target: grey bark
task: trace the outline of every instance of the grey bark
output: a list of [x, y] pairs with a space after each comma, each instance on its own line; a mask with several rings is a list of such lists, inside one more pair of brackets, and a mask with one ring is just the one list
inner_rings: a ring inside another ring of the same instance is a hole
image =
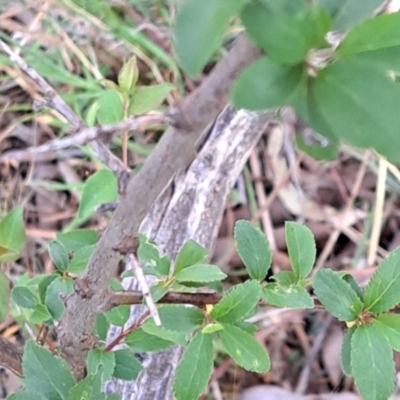
[[[242, 111], [235, 111], [228, 107], [220, 116], [200, 152], [187, 171], [176, 178], [172, 186], [159, 198], [142, 224], [141, 230], [157, 243], [162, 251], [167, 253], [174, 259], [183, 243], [189, 239], [194, 239], [206, 248], [211, 249], [216, 238], [227, 198], [250, 153], [268, 124], [271, 114], [259, 114]], [[152, 399], [167, 400], [173, 399], [172, 389], [175, 370], [183, 350], [177, 347], [167, 351], [144, 355], [143, 370], [137, 382], [112, 381], [107, 384], [107, 391], [121, 393], [123, 400], [148, 400]], [[143, 308], [139, 306], [133, 308], [131, 323], [141, 315]], [[130, 288], [137, 289], [133, 282]]]

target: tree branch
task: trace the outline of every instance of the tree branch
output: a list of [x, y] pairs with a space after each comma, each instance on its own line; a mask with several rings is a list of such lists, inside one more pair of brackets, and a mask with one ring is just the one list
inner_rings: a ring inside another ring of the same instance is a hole
[[185, 99], [178, 109], [181, 117], [179, 123], [181, 130], [173, 128], [168, 129], [152, 155], [148, 158], [139, 173], [132, 177], [126, 187], [114, 216], [99, 242], [84, 274], [77, 282], [77, 291], [66, 300], [67, 310], [58, 328], [59, 337], [63, 355], [71, 366], [75, 376], [80, 379], [84, 373], [86, 353], [96, 344], [93, 335], [96, 315], [107, 296], [108, 283], [121, 256], [117, 250], [123, 239], [130, 235], [135, 236], [140, 224], [154, 202], [177, 171], [185, 167], [194, 155], [196, 142], [209, 124], [213, 122], [226, 103], [230, 88], [233, 81], [243, 68], [259, 57], [260, 51], [243, 36], [237, 40], [231, 51], [214, 69], [201, 86]]

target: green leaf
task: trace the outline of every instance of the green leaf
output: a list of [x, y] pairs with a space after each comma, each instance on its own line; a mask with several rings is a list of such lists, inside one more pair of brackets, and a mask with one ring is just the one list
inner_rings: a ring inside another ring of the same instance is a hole
[[317, 144], [308, 144], [298, 133], [295, 137], [296, 148], [302, 152], [308, 155], [318, 161], [329, 161], [333, 160], [337, 158], [339, 153], [339, 146], [335, 143], [330, 143], [324, 146]]
[[241, 320], [247, 316], [254, 308], [257, 304], [261, 296], [261, 287], [258, 281], [254, 280], [249, 280], [244, 283], [233, 286], [213, 308], [210, 314], [213, 319], [219, 322], [232, 324]]
[[239, 365], [248, 371], [252, 371], [260, 373], [266, 373], [270, 368], [270, 360], [266, 349], [249, 334], [236, 326], [230, 325], [225, 325], [223, 330], [219, 331], [218, 334], [227, 352], [235, 361]]
[[311, 297], [308, 293], [302, 286], [298, 285], [281, 286], [277, 284], [273, 283], [269, 283], [262, 291], [262, 297], [264, 301], [272, 305], [279, 307], [287, 307], [295, 309], [310, 308], [314, 308], [314, 303]]
[[36, 344], [33, 340], [29, 340], [25, 345], [22, 363], [26, 390], [30, 392], [35, 392], [40, 393], [46, 398], [54, 400], [67, 399], [69, 389], [75, 385], [75, 381], [66, 362], [60, 357], [53, 355], [50, 351], [43, 347]]
[[80, 229], [62, 233], [57, 233], [56, 240], [62, 243], [68, 252], [72, 252], [74, 253], [84, 247], [96, 244], [98, 239], [98, 234], [96, 231], [88, 229]]
[[293, 271], [279, 271], [279, 272], [273, 275], [271, 279], [274, 279], [278, 285], [283, 286], [287, 286], [295, 284], [299, 281]]
[[103, 384], [112, 377], [115, 367], [115, 356], [114, 352], [106, 352], [101, 349], [97, 348], [88, 352], [86, 361], [88, 374], [96, 375], [100, 369], [101, 373], [101, 384]]
[[100, 340], [105, 341], [107, 337], [108, 331], [110, 324], [104, 314], [98, 314], [96, 318], [95, 333], [98, 336]]
[[60, 297], [60, 295], [70, 294], [74, 293], [74, 286], [72, 278], [68, 278], [58, 277], [50, 283], [47, 289], [46, 293], [45, 304], [50, 312], [52, 316], [55, 320], [60, 320], [65, 312], [65, 308], [64, 301]]
[[69, 390], [68, 396], [68, 400], [76, 400], [78, 399], [83, 400], [101, 400], [105, 398], [105, 395], [101, 392], [102, 386], [101, 373], [97, 374], [89, 374], [82, 380]]
[[394, 388], [395, 378], [395, 370], [392, 350], [384, 335], [373, 325], [369, 324], [365, 324], [356, 328], [351, 339], [351, 370], [357, 387], [361, 395], [364, 400], [385, 400], [389, 398]]
[[309, 49], [318, 47], [324, 44], [324, 38], [330, 27], [330, 22], [329, 17], [323, 9], [317, 6], [313, 7], [305, 7], [299, 10], [289, 10], [267, 1], [249, 2], [242, 12], [241, 17], [247, 33], [254, 42], [260, 47], [264, 49], [271, 59], [279, 63], [293, 65], [298, 64], [305, 60]]
[[142, 366], [138, 359], [133, 354], [132, 350], [128, 349], [124, 349], [122, 350], [118, 350], [114, 352], [115, 360], [115, 369], [113, 375], [116, 378], [131, 381], [135, 380], [139, 374], [142, 368]]
[[238, 12], [244, 3], [244, 0], [231, 0], [227, 3], [226, 0], [203, 0], [200, 2], [196, 0], [186, 0], [183, 4], [177, 16], [174, 33], [174, 47], [180, 63], [182, 67], [189, 76], [193, 78], [200, 73], [209, 59], [221, 44], [223, 35], [230, 19]]
[[316, 246], [314, 237], [310, 229], [303, 225], [290, 221], [285, 221], [285, 234], [288, 251], [292, 267], [293, 270], [298, 279], [305, 279], [310, 273], [314, 264], [316, 256]]
[[272, 257], [272, 253], [270, 249], [269, 244], [265, 236], [261, 231], [250, 224], [250, 222], [243, 220], [241, 220], [236, 222], [234, 231], [235, 245], [238, 252], [245, 265], [248, 272], [252, 279], [262, 280], [265, 279], [267, 273], [271, 265]]
[[10, 283], [8, 278], [6, 274], [1, 270], [0, 271], [0, 322], [4, 321], [7, 315], [9, 303], [10, 293]]
[[98, 206], [104, 203], [115, 201], [118, 197], [117, 186], [117, 179], [111, 171], [107, 169], [103, 169], [96, 172], [86, 180], [83, 190], [81, 202], [79, 206], [79, 219], [85, 219], [90, 217]]
[[97, 245], [91, 245], [83, 247], [82, 248], [76, 251], [71, 261], [68, 266], [67, 271], [72, 274], [77, 274], [75, 275], [82, 273], [86, 268], [89, 262], [91, 256], [96, 246]]
[[334, 316], [341, 321], [355, 321], [362, 311], [363, 307], [363, 304], [356, 293], [349, 284], [342, 279], [338, 274], [329, 269], [320, 269], [315, 275], [313, 279], [313, 284], [314, 290], [319, 300], [327, 310]]
[[51, 274], [46, 276], [42, 279], [38, 285], [38, 288], [40, 300], [43, 304], [45, 302], [47, 290], [50, 284], [56, 279], [60, 278], [60, 275], [57, 273], [53, 273]]
[[23, 391], [18, 392], [11, 395], [7, 397], [7, 400], [33, 400], [31, 399], [40, 400], [47, 400], [46, 398], [39, 393], [35, 392], [36, 393], [28, 392], [27, 390], [23, 390]]
[[143, 87], [138, 87], [135, 91], [130, 103], [129, 110], [130, 115], [139, 115], [144, 114], [151, 111], [155, 111], [163, 102], [168, 94], [174, 87], [173, 85], [167, 83], [158, 85]]
[[378, 313], [388, 311], [396, 305], [400, 303], [400, 246], [388, 256], [378, 268], [365, 289], [364, 294], [365, 308], [373, 312]]
[[290, 67], [274, 62], [268, 57], [262, 57], [245, 69], [234, 82], [231, 93], [231, 99], [234, 106], [238, 108], [243, 108], [256, 111], [280, 107], [289, 103], [299, 88], [303, 75], [303, 66], [298, 66]]
[[129, 346], [135, 351], [140, 352], [155, 352], [167, 349], [175, 345], [175, 343], [169, 340], [166, 340], [150, 334], [144, 332], [142, 328], [139, 328], [130, 333], [125, 339], [125, 343]]
[[38, 300], [35, 294], [28, 288], [24, 286], [18, 286], [14, 287], [11, 293], [11, 297], [14, 302], [19, 306], [25, 308], [31, 309], [35, 309], [38, 303]]
[[212, 323], [208, 324], [204, 327], [201, 329], [201, 333], [205, 334], [209, 334], [220, 331], [220, 330], [224, 329], [223, 325], [219, 323]]
[[112, 324], [116, 326], [122, 326], [128, 321], [130, 314], [130, 306], [128, 305], [120, 305], [107, 312], [104, 314], [108, 321]]
[[[319, 0], [319, 4], [327, 10], [331, 16], [332, 20], [332, 30], [338, 30], [340, 31], [345, 30], [367, 18], [371, 17], [376, 9], [382, 4], [382, 0], [365, 0], [361, 2], [358, 0]], [[370, 35], [369, 31], [367, 35]]]
[[[367, 53], [340, 59], [331, 64], [321, 72], [311, 85], [311, 94], [315, 99], [317, 107], [329, 130], [338, 138], [348, 142], [352, 145], [360, 147], [373, 148], [391, 161], [396, 162], [400, 160], [400, 153], [394, 144], [399, 137], [395, 128], [400, 125], [400, 115], [397, 111], [400, 107], [400, 85], [393, 80], [390, 71], [385, 63], [377, 62]], [[324, 135], [331, 132], [319, 130], [308, 121], [315, 130]]]
[[346, 56], [358, 53], [392, 47], [400, 45], [400, 13], [396, 12], [388, 15], [381, 15], [374, 18], [370, 19], [355, 27], [348, 33], [338, 48], [337, 53], [340, 56]]
[[396, 350], [396, 351], [400, 351], [400, 315], [388, 313], [380, 315], [374, 320], [373, 325], [386, 337], [390, 344], [392, 348]]
[[120, 87], [123, 91], [127, 93], [132, 92], [135, 88], [136, 83], [139, 75], [139, 71], [137, 65], [137, 61], [135, 56], [132, 56], [123, 66], [119, 73], [118, 78], [118, 83]]
[[180, 332], [175, 330], [169, 330], [162, 326], [156, 326], [152, 319], [147, 319], [142, 326], [143, 331], [148, 334], [156, 336], [164, 340], [170, 341], [174, 343], [182, 346], [186, 346], [186, 335], [184, 332]]
[[343, 341], [341, 351], [341, 363], [343, 371], [347, 376], [352, 376], [351, 361], [351, 342], [352, 336], [356, 328], [350, 328], [346, 333], [343, 339]]
[[33, 312], [29, 317], [29, 321], [34, 324], [42, 324], [50, 320], [51, 320], [52, 316], [50, 312], [46, 306], [42, 304], [38, 304]]
[[194, 241], [190, 239], [183, 245], [178, 254], [175, 262], [173, 276], [175, 276], [184, 269], [190, 266], [197, 264], [203, 263], [207, 258], [209, 254], [209, 251]]
[[175, 276], [176, 281], [181, 282], [198, 282], [203, 283], [208, 282], [219, 281], [224, 279], [228, 276], [221, 271], [219, 267], [215, 265], [205, 264], [198, 264], [191, 266], [184, 269]]
[[49, 255], [57, 269], [62, 272], [66, 271], [69, 263], [69, 255], [66, 249], [62, 243], [57, 241], [58, 240], [54, 240], [49, 243], [48, 248]]
[[166, 254], [161, 256], [158, 248], [155, 244], [151, 243], [148, 238], [144, 235], [139, 233], [138, 235], [140, 244], [138, 250], [138, 258], [143, 262], [145, 262], [156, 269], [156, 272], [161, 276], [165, 276], [169, 274], [170, 264], [170, 257]]
[[204, 391], [211, 376], [213, 365], [213, 348], [211, 335], [201, 333], [197, 333], [189, 344], [177, 368], [176, 373], [173, 390], [175, 397], [179, 400], [197, 400]]
[[204, 321], [205, 317], [203, 313], [199, 308], [195, 307], [191, 307], [184, 305], [165, 304], [158, 307], [158, 311], [162, 322], [162, 326], [169, 330], [172, 330], [184, 332], [190, 332], [202, 325]]
[[123, 105], [121, 96], [117, 91], [113, 90], [105, 90], [101, 95], [98, 100], [97, 104], [98, 104], [97, 118], [99, 125], [109, 125], [118, 122], [122, 121], [124, 117]]
[[349, 284], [356, 293], [361, 301], [364, 302], [364, 295], [363, 291], [358, 284], [352, 275], [348, 273], [344, 273], [342, 276], [342, 279]]
[[169, 285], [168, 285], [163, 281], [159, 282], [158, 283], [151, 286], [150, 291], [153, 298], [154, 302], [157, 302], [164, 297], [164, 295], [168, 292], [169, 288]]
[[26, 240], [24, 223], [23, 218], [23, 207], [19, 206], [4, 216], [0, 223], [0, 262], [8, 262], [17, 260], [20, 256], [23, 249], [24, 249]]

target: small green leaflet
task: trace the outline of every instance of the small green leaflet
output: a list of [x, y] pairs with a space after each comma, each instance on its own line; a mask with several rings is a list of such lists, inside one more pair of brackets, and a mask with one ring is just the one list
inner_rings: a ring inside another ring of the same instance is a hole
[[313, 278], [313, 283], [314, 291], [322, 304], [331, 314], [341, 321], [355, 321], [360, 314], [363, 308], [363, 304], [356, 293], [349, 284], [342, 279], [337, 273], [329, 269], [320, 269]]
[[132, 56], [123, 66], [120, 71], [118, 75], [118, 82], [119, 86], [125, 93], [129, 93], [134, 91], [137, 80], [138, 80], [139, 72], [137, 65], [137, 61], [135, 56]]
[[269, 283], [264, 289], [263, 287], [262, 296], [263, 300], [269, 304], [279, 307], [287, 307], [295, 309], [310, 308], [314, 308], [314, 303], [312, 299], [306, 290], [301, 286], [297, 284], [293, 285], [286, 286], [281, 286], [275, 283]]
[[316, 256], [316, 246], [314, 236], [308, 227], [291, 221], [285, 221], [285, 236], [292, 268], [298, 279], [305, 279], [310, 273], [314, 264]]
[[95, 244], [91, 245], [85, 246], [76, 251], [71, 261], [68, 266], [67, 271], [72, 274], [79, 274], [83, 272], [88, 264], [91, 256], [96, 246]]
[[365, 308], [376, 313], [388, 311], [396, 305], [400, 303], [400, 292], [399, 288], [400, 282], [400, 246], [388, 256], [378, 268], [366, 287], [364, 294]]
[[343, 341], [341, 351], [341, 363], [343, 371], [347, 376], [352, 376], [351, 361], [351, 342], [352, 336], [356, 328], [350, 328], [346, 333], [343, 339]]
[[167, 83], [163, 84], [145, 87], [138, 87], [135, 91], [130, 103], [129, 109], [129, 113], [133, 115], [139, 115], [144, 114], [148, 112], [156, 110], [162, 103], [165, 99], [168, 94], [174, 87], [173, 85]]
[[396, 350], [396, 351], [400, 351], [400, 315], [388, 313], [386, 314], [382, 314], [375, 318], [373, 325], [386, 337], [390, 344], [392, 348]]
[[196, 282], [203, 283], [223, 280], [228, 276], [221, 271], [219, 267], [215, 265], [205, 264], [197, 264], [192, 266], [191, 266], [184, 269], [175, 276], [176, 281], [181, 282]]
[[10, 292], [10, 283], [6, 274], [0, 269], [0, 322], [2, 322], [6, 319], [9, 304]]
[[74, 253], [80, 249], [87, 246], [96, 244], [98, 239], [98, 234], [96, 231], [88, 229], [78, 229], [67, 232], [63, 233], [57, 233], [56, 240], [63, 244], [67, 251]]
[[55, 279], [51, 282], [47, 288], [45, 300], [45, 304], [52, 316], [56, 320], [60, 320], [63, 315], [65, 311], [65, 307], [64, 302], [60, 297], [60, 295], [70, 294], [74, 293], [74, 286], [72, 278], [64, 278], [60, 276]]
[[238, 252], [245, 265], [248, 272], [252, 279], [262, 280], [265, 279], [267, 273], [270, 267], [272, 259], [272, 253], [269, 247], [269, 244], [265, 236], [261, 231], [250, 224], [250, 222], [243, 220], [241, 220], [236, 222], [234, 231], [235, 245]]
[[244, 70], [234, 82], [231, 93], [231, 100], [235, 107], [258, 111], [268, 109], [277, 108], [289, 103], [298, 89], [304, 72], [302, 66], [287, 66], [274, 62], [270, 58], [265, 56], [257, 60]]
[[213, 308], [210, 315], [214, 320], [223, 323], [228, 323], [232, 324], [245, 318], [256, 306], [261, 296], [261, 287], [258, 281], [254, 280], [249, 280], [244, 283], [236, 285], [227, 291], [223, 297]]
[[87, 373], [95, 375], [101, 369], [101, 383], [103, 384], [112, 377], [115, 366], [115, 356], [114, 352], [106, 352], [99, 348], [89, 351], [87, 357], [86, 361], [87, 367]]
[[121, 350], [114, 351], [115, 361], [115, 367], [113, 375], [114, 377], [119, 379], [131, 381], [136, 379], [140, 372], [142, 368], [141, 364], [137, 358], [134, 355], [131, 349], [125, 349]]
[[33, 340], [29, 340], [25, 345], [23, 359], [23, 371], [25, 379], [25, 386], [27, 391], [41, 393], [45, 398], [55, 400], [66, 400], [68, 396], [68, 392], [71, 387], [75, 385], [75, 381], [65, 361], [60, 357], [54, 355], [47, 349], [36, 344]]
[[177, 368], [173, 389], [175, 397], [179, 400], [197, 400], [204, 391], [211, 376], [213, 365], [213, 348], [211, 335], [201, 333], [197, 333], [189, 344]]
[[108, 321], [112, 324], [118, 326], [122, 326], [128, 321], [130, 314], [130, 306], [128, 305], [122, 305], [120, 306], [114, 307], [113, 309], [109, 311], [104, 314]]
[[182, 67], [189, 76], [193, 78], [201, 72], [207, 62], [220, 45], [222, 41], [223, 35], [230, 19], [238, 12], [245, 2], [244, 0], [231, 0], [228, 2], [225, 0], [186, 0], [182, 5], [177, 15], [174, 33], [174, 48]]
[[24, 390], [16, 393], [14, 393], [7, 397], [7, 400], [33, 400], [31, 399], [40, 400], [48, 400], [44, 396], [37, 392], [33, 393]]
[[85, 400], [101, 400], [105, 398], [105, 395], [102, 393], [101, 388], [102, 383], [101, 378], [101, 373], [96, 374], [89, 374], [82, 380], [70, 389], [67, 400], [78, 400], [76, 399]]
[[140, 352], [146, 352], [159, 351], [164, 350], [171, 347], [175, 345], [173, 341], [163, 339], [151, 334], [144, 332], [142, 328], [139, 328], [130, 333], [125, 339], [125, 343], [129, 346], [135, 351]]
[[79, 218], [83, 220], [91, 217], [97, 207], [104, 203], [115, 201], [118, 197], [117, 186], [117, 179], [113, 173], [113, 172], [107, 169], [103, 169], [96, 172], [86, 180], [84, 187], [81, 202], [79, 206]]
[[223, 330], [218, 331], [218, 334], [227, 352], [235, 361], [235, 362], [246, 370], [261, 373], [267, 372], [270, 368], [270, 360], [268, 354], [263, 346], [251, 335], [239, 328], [233, 325], [225, 325]]
[[97, 102], [98, 105], [97, 116], [98, 123], [101, 125], [109, 125], [118, 122], [122, 121], [124, 117], [123, 105], [121, 95], [117, 91], [113, 90], [105, 90], [101, 95]]
[[155, 325], [154, 321], [148, 318], [142, 326], [143, 331], [148, 334], [156, 336], [164, 340], [170, 341], [181, 346], [185, 346], [187, 341], [186, 339], [186, 335], [184, 332], [180, 332], [175, 330], [169, 330], [162, 326], [160, 327]]
[[105, 341], [107, 337], [108, 331], [110, 324], [104, 314], [98, 314], [96, 318], [95, 333], [98, 336], [100, 340]]
[[172, 330], [186, 332], [190, 332], [202, 325], [204, 321], [205, 317], [203, 313], [199, 308], [190, 306], [174, 304], [166, 304], [158, 307], [158, 311], [162, 322], [162, 326], [169, 330]]
[[392, 349], [385, 336], [372, 324], [366, 324], [356, 328], [351, 339], [351, 371], [358, 389], [364, 400], [387, 400], [394, 389], [395, 379], [395, 370]]
[[48, 248], [49, 255], [57, 269], [62, 272], [66, 271], [67, 268], [69, 263], [69, 257], [68, 252], [64, 245], [60, 242], [56, 240], [54, 240], [49, 243]]
[[38, 304], [33, 312], [29, 317], [29, 321], [34, 324], [42, 324], [50, 320], [52, 317], [48, 309], [45, 305], [41, 304]]
[[194, 241], [190, 239], [183, 245], [178, 254], [175, 262], [173, 274], [175, 276], [184, 269], [195, 264], [199, 264], [204, 262], [209, 255], [209, 251]]
[[25, 245], [26, 240], [24, 223], [23, 218], [23, 206], [15, 208], [15, 209], [4, 216], [0, 223], [0, 262], [7, 262], [14, 261], [18, 259]]
[[170, 261], [168, 254], [161, 256], [159, 250], [156, 245], [149, 241], [145, 234], [138, 234], [140, 244], [138, 250], [138, 257], [141, 261], [146, 263], [155, 268], [158, 274], [162, 276], [169, 275]]
[[25, 308], [31, 309], [35, 309], [38, 303], [38, 299], [34, 293], [28, 288], [24, 286], [15, 286], [12, 291], [11, 293], [11, 297], [14, 302], [19, 306]]

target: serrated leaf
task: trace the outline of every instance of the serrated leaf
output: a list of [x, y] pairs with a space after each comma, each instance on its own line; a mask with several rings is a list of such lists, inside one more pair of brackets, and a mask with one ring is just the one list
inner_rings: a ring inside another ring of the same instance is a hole
[[364, 292], [364, 300], [366, 309], [376, 313], [388, 311], [396, 305], [400, 303], [400, 246], [388, 256], [378, 268], [368, 284]]
[[50, 320], [51, 320], [52, 316], [48, 309], [45, 305], [41, 304], [38, 304], [33, 312], [29, 317], [29, 321], [34, 324], [42, 324]]
[[[375, 62], [374, 58], [366, 53], [343, 58], [336, 61], [319, 73], [317, 78], [312, 82], [310, 96], [315, 98], [315, 102], [321, 115], [329, 129], [336, 137], [358, 147], [373, 148], [391, 161], [396, 162], [400, 160], [400, 154], [393, 144], [398, 138], [395, 127], [400, 125], [400, 115], [397, 111], [400, 107], [400, 85], [394, 81], [390, 71], [385, 63]], [[319, 130], [309, 121], [310, 125], [321, 134], [326, 135], [327, 131]]]
[[60, 242], [56, 240], [54, 240], [49, 243], [48, 248], [49, 255], [57, 269], [62, 272], [66, 271], [67, 268], [69, 263], [69, 257], [68, 252], [64, 245]]
[[156, 271], [159, 275], [164, 276], [169, 274], [170, 264], [170, 257], [166, 254], [161, 257], [159, 250], [155, 244], [151, 243], [147, 237], [142, 234], [138, 234], [140, 244], [138, 250], [138, 257], [141, 261], [146, 263], [155, 268]]
[[85, 219], [90, 217], [98, 206], [104, 203], [115, 201], [118, 197], [117, 186], [117, 179], [111, 171], [106, 169], [103, 169], [96, 172], [90, 177], [86, 181], [83, 189], [81, 202], [79, 206], [79, 210], [78, 214], [80, 219]]
[[352, 275], [348, 273], [344, 273], [346, 274], [343, 274], [342, 279], [349, 284], [356, 293], [361, 301], [364, 302], [364, 295], [363, 291], [358, 284]]
[[46, 291], [45, 304], [52, 316], [56, 320], [60, 320], [65, 312], [65, 306], [64, 302], [60, 297], [60, 295], [70, 294], [74, 293], [74, 286], [72, 278], [68, 278], [58, 277], [50, 283]]
[[182, 67], [189, 76], [193, 78], [200, 73], [207, 62], [220, 45], [224, 33], [230, 19], [233, 16], [238, 12], [244, 3], [244, 0], [230, 0], [229, 3], [224, 0], [203, 0], [200, 2], [196, 0], [187, 0], [183, 4], [177, 16], [174, 33], [174, 48]]
[[236, 326], [230, 325], [225, 325], [223, 330], [219, 331], [218, 334], [227, 352], [235, 361], [239, 365], [248, 371], [252, 371], [260, 373], [266, 373], [270, 368], [270, 360], [266, 349], [249, 334]]
[[261, 287], [258, 281], [254, 280], [249, 280], [244, 283], [233, 286], [213, 308], [210, 314], [211, 317], [215, 320], [222, 323], [228, 323], [232, 324], [241, 320], [247, 316], [254, 308], [257, 304], [261, 296]]
[[98, 348], [93, 350], [89, 351], [86, 359], [87, 370], [88, 374], [96, 375], [100, 369], [101, 379], [101, 384], [103, 384], [112, 377], [113, 372], [115, 368], [115, 356], [114, 352], [106, 352], [103, 350]]
[[129, 346], [135, 351], [140, 352], [155, 352], [167, 349], [175, 345], [173, 341], [163, 339], [145, 332], [142, 328], [139, 328], [130, 333], [125, 339], [125, 343]]
[[23, 207], [19, 206], [4, 216], [0, 223], [0, 262], [8, 262], [16, 260], [19, 258], [22, 251], [24, 249], [26, 240], [24, 223], [23, 218]]
[[75, 385], [75, 381], [69, 368], [66, 362], [60, 357], [53, 355], [50, 351], [43, 347], [36, 344], [33, 340], [29, 340], [25, 345], [22, 363], [26, 390], [30, 392], [36, 392], [40, 393], [46, 398], [54, 400], [67, 399], [69, 389]]
[[107, 320], [112, 324], [116, 326], [122, 326], [128, 321], [130, 314], [130, 306], [126, 305], [120, 305], [107, 312], [104, 314]]
[[153, 85], [155, 86], [138, 87], [135, 91], [130, 103], [129, 110], [130, 115], [139, 115], [147, 113], [151, 111], [155, 111], [163, 102], [169, 93], [174, 87], [173, 85], [166, 83], [165, 84]]
[[280, 271], [274, 275], [273, 274], [272, 279], [274, 279], [278, 285], [283, 286], [288, 286], [294, 284], [296, 284], [298, 280], [296, 276], [293, 271]]
[[128, 93], [134, 90], [139, 75], [139, 71], [137, 65], [137, 61], [135, 56], [132, 56], [123, 66], [119, 73], [118, 78], [118, 83], [121, 89], [127, 93]]
[[11, 293], [11, 297], [14, 302], [19, 306], [25, 308], [31, 309], [35, 309], [38, 303], [38, 300], [35, 294], [28, 288], [24, 286], [18, 286], [14, 287]]
[[385, 400], [389, 398], [394, 388], [395, 380], [395, 370], [392, 350], [384, 335], [372, 324], [366, 324], [356, 328], [351, 339], [351, 369], [357, 388], [364, 400]]
[[330, 27], [330, 22], [329, 17], [323, 9], [317, 6], [311, 7], [305, 7], [300, 9], [288, 11], [284, 6], [280, 7], [267, 1], [261, 2], [251, 2], [247, 4], [242, 13], [241, 17], [247, 33], [254, 42], [260, 47], [264, 49], [271, 59], [279, 63], [293, 65], [301, 63], [305, 59], [309, 49], [321, 46], [324, 42], [324, 38]]
[[179, 345], [184, 346], [186, 345], [186, 333], [167, 329], [162, 326], [156, 326], [152, 319], [147, 319], [142, 326], [143, 331], [148, 334], [156, 336], [164, 340], [167, 340]]
[[195, 264], [199, 264], [204, 262], [207, 258], [209, 254], [209, 251], [194, 241], [190, 239], [184, 244], [177, 255], [174, 267], [173, 276], [175, 276], [184, 269]]
[[98, 100], [97, 105], [98, 105], [97, 116], [98, 123], [101, 125], [109, 125], [118, 122], [122, 121], [124, 117], [123, 105], [121, 96], [117, 91], [113, 90], [105, 90], [101, 95]]
[[85, 400], [102, 400], [106, 396], [102, 393], [101, 388], [102, 382], [101, 377], [101, 373], [97, 374], [89, 374], [82, 380], [70, 389], [67, 400], [78, 400], [76, 399]]
[[79, 229], [63, 233], [58, 233], [56, 237], [57, 241], [61, 242], [67, 250], [69, 252], [75, 253], [75, 252], [84, 247], [96, 244], [98, 239], [98, 234], [96, 231], [88, 229]]
[[269, 283], [262, 291], [262, 296], [263, 300], [269, 304], [279, 307], [287, 307], [295, 309], [310, 308], [314, 308], [314, 303], [311, 297], [308, 293], [302, 286], [298, 285], [281, 286], [277, 284], [273, 283]]
[[79, 274], [83, 272], [86, 268], [89, 262], [91, 256], [96, 246], [97, 245], [91, 245], [83, 247], [75, 252], [73, 257], [67, 268], [68, 273], [73, 274]]
[[371, 17], [376, 9], [382, 4], [382, 0], [365, 0], [361, 2], [358, 0], [319, 0], [319, 4], [327, 10], [331, 16], [332, 20], [332, 30], [336, 30], [343, 31], [360, 22], [367, 18]]
[[292, 221], [285, 221], [285, 234], [291, 265], [294, 272], [298, 279], [305, 279], [310, 273], [314, 264], [316, 256], [316, 246], [314, 237], [309, 228], [305, 226]]
[[231, 93], [231, 101], [235, 107], [258, 111], [280, 107], [291, 102], [292, 97], [295, 96], [296, 92], [299, 88], [303, 75], [303, 66], [298, 66], [290, 67], [274, 62], [268, 57], [262, 57], [254, 62], [242, 72], [234, 82]]
[[0, 271], [0, 322], [4, 321], [7, 315], [9, 303], [10, 295], [10, 283], [6, 274], [1, 270]]
[[213, 365], [213, 350], [212, 339], [210, 335], [201, 333], [197, 333], [188, 345], [184, 354], [177, 367], [173, 390], [175, 397], [179, 400], [197, 400], [204, 391], [211, 376]]
[[368, 51], [379, 50], [385, 48], [392, 47], [400, 45], [400, 13], [393, 13], [388, 15], [381, 15], [368, 20], [353, 28], [346, 36], [338, 48], [337, 53], [341, 57]]
[[221, 271], [219, 267], [215, 265], [205, 264], [198, 264], [191, 266], [184, 269], [175, 276], [176, 281], [181, 282], [198, 282], [203, 283], [208, 282], [219, 281], [224, 279], [228, 276]]
[[313, 288], [319, 300], [327, 310], [334, 316], [341, 321], [355, 321], [362, 311], [363, 307], [363, 304], [356, 293], [347, 282], [346, 282], [335, 272], [329, 269], [320, 269], [315, 275], [313, 279]]
[[116, 378], [131, 381], [135, 380], [139, 374], [142, 368], [142, 366], [138, 359], [133, 354], [132, 350], [128, 349], [124, 349], [122, 350], [118, 350], [114, 352], [115, 360], [115, 367], [113, 375]]
[[388, 313], [380, 315], [374, 319], [373, 324], [387, 339], [390, 343], [391, 347], [397, 351], [400, 351], [400, 315]]
[[341, 350], [341, 365], [344, 373], [348, 376], [352, 376], [351, 361], [351, 339], [354, 332], [355, 328], [350, 328], [352, 329], [348, 329], [348, 330], [344, 336], [342, 345]]
[[183, 305], [165, 304], [167, 305], [162, 305], [157, 308], [159, 313], [160, 318], [162, 323], [162, 326], [169, 330], [174, 330], [184, 332], [190, 332], [202, 325], [204, 321], [205, 317], [203, 313], [199, 308], [195, 307], [190, 307]]
[[220, 330], [224, 329], [223, 325], [219, 323], [212, 323], [208, 324], [204, 327], [201, 329], [201, 333], [205, 334], [209, 334], [220, 331]]
[[262, 280], [265, 279], [267, 273], [271, 265], [272, 257], [272, 253], [270, 249], [269, 244], [265, 236], [261, 231], [250, 224], [250, 222], [244, 220], [236, 221], [234, 231], [235, 245], [239, 255], [243, 261], [249, 274], [252, 279]]

